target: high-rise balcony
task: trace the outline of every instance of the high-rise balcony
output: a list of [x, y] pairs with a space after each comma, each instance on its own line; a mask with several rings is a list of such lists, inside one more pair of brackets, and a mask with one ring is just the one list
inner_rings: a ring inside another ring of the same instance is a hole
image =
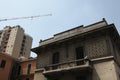
[[86, 59], [80, 59], [78, 60], [70, 61], [68, 62], [55, 64], [49, 65], [44, 67], [43, 74], [45, 75], [49, 75], [62, 73], [67, 72], [73, 72], [82, 71], [91, 70], [92, 68], [92, 66], [90, 64], [90, 60]]

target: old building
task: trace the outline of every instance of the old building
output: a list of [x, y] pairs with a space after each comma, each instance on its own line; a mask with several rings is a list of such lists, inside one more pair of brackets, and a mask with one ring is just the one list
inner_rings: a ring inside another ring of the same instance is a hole
[[31, 58], [27, 59], [23, 58], [25, 59], [18, 59], [11, 56], [7, 54], [1, 53], [0, 54], [0, 80], [34, 80], [34, 75], [36, 67], [36, 58]]
[[12, 71], [16, 64], [17, 65], [16, 61], [17, 63], [17, 61], [18, 60], [12, 57], [7, 54], [0, 53], [0, 80], [15, 80], [17, 76], [18, 75], [14, 74], [14, 75], [13, 77], [13, 73], [15, 73], [17, 72], [13, 72], [16, 70], [14, 68], [14, 71], [13, 71]]
[[25, 60], [19, 61], [18, 72], [18, 76], [16, 80], [34, 80], [34, 75], [36, 67], [36, 58], [30, 58]]
[[120, 37], [116, 29], [114, 24], [108, 24], [104, 18], [103, 20], [87, 26], [79, 26], [75, 28], [56, 34], [51, 38], [50, 39], [42, 40], [40, 42], [38, 47], [32, 49], [33, 52], [37, 53], [37, 68], [35, 74], [34, 80], [120, 80]]
[[16, 58], [23, 56], [27, 58], [30, 57], [30, 51], [32, 43], [32, 37], [30, 37], [30, 36], [25, 34], [24, 31], [24, 29], [19, 26], [12, 27], [8, 26], [7, 26], [5, 27], [4, 28], [4, 29], [0, 31], [0, 51], [1, 53], [5, 53], [10, 55]]
[[[25, 34], [25, 32], [23, 28], [19, 26], [12, 27], [8, 26], [4, 27], [4, 29], [0, 31], [0, 80], [33, 80], [34, 76], [34, 71], [36, 67], [36, 59], [30, 59], [30, 51], [32, 43], [32, 37], [28, 36], [30, 35]], [[25, 72], [23, 71], [28, 70], [28, 72]], [[21, 65], [21, 69], [20, 71], [20, 67]], [[28, 69], [29, 66], [29, 71]]]

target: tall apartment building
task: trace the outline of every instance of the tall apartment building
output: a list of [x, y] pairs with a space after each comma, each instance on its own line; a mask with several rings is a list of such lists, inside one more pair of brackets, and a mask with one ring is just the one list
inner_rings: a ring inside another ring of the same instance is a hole
[[63, 32], [56, 34], [52, 38], [41, 41], [38, 47], [32, 49], [33, 52], [37, 53], [37, 68], [35, 73], [34, 80], [120, 80], [120, 37], [116, 29], [114, 24], [108, 24], [104, 18], [102, 21], [86, 26], [80, 26]]
[[30, 55], [30, 51], [32, 43], [32, 37], [30, 37], [30, 36], [25, 34], [24, 31], [24, 29], [19, 26], [12, 27], [8, 26], [4, 27], [4, 29], [0, 31], [0, 53], [3, 53], [8, 54], [16, 58], [18, 58], [22, 56], [26, 57], [27, 59]]

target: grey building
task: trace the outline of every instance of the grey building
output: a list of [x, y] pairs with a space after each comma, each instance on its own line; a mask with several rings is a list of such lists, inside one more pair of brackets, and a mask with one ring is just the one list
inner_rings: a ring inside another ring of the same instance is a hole
[[51, 38], [50, 39], [42, 40], [40, 42], [38, 47], [32, 49], [33, 52], [37, 53], [37, 68], [35, 74], [34, 80], [120, 80], [120, 37], [116, 29], [114, 24], [108, 24], [104, 18], [103, 20], [87, 26], [79, 26], [69, 30], [56, 34]]

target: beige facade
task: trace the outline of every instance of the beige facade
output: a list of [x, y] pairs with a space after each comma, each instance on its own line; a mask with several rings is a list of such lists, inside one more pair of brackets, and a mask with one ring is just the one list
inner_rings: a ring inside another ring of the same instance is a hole
[[51, 38], [46, 40], [40, 41], [40, 43], [38, 47], [32, 49], [33, 52], [37, 53], [37, 68], [35, 73], [34, 80], [120, 80], [120, 48], [119, 46], [120, 42], [119, 35], [114, 25], [115, 24], [109, 24], [103, 19], [102, 21], [86, 26], [80, 26], [63, 32], [53, 35], [55, 36]]
[[30, 50], [32, 43], [32, 38], [24, 33], [24, 29], [19, 26], [17, 26], [13, 27], [7, 26], [2, 30], [1, 29], [0, 36], [0, 51], [1, 53], [5, 53], [17, 58], [23, 56], [27, 58], [30, 56]]
[[0, 80], [12, 80], [9, 78], [13, 77], [11, 75], [12, 66], [14, 62], [14, 58], [11, 57], [11, 56], [4, 54], [0, 53]]
[[32, 59], [28, 59], [20, 61], [19, 60], [18, 73], [19, 73], [16, 80], [34, 80], [34, 75], [36, 67], [36, 58], [30, 58]]

